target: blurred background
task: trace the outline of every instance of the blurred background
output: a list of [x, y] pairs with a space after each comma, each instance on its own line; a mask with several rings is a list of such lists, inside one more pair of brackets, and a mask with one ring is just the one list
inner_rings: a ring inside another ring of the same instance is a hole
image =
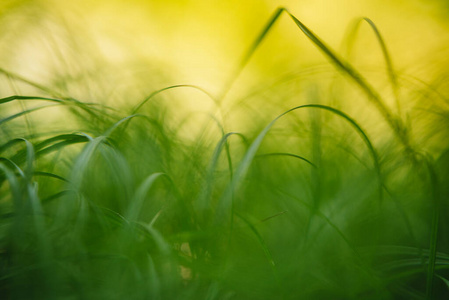
[[[349, 35], [356, 21], [366, 16], [375, 23], [384, 39], [400, 84], [416, 92], [416, 85], [423, 89], [427, 83], [443, 94], [449, 87], [447, 81], [449, 33], [447, 20], [448, 6], [445, 1], [396, 0], [338, 1], [198, 1], [194, 0], [160, 1], [101, 1], [3, 0], [0, 5], [0, 69], [10, 75], [0, 77], [0, 96], [35, 94], [42, 93], [43, 86], [60, 95], [68, 95], [82, 101], [129, 107], [135, 106], [152, 92], [172, 85], [192, 84], [204, 89], [217, 99], [230, 88], [226, 98], [220, 101], [221, 113], [229, 119], [227, 130], [242, 130], [238, 123], [248, 118], [248, 110], [272, 118], [286, 109], [312, 101], [335, 105], [348, 113], [368, 116], [372, 114], [372, 106], [357, 106], [352, 99], [360, 94], [344, 94], [341, 87], [347, 85], [347, 79], [342, 80], [335, 68], [313, 43], [311, 43], [286, 14], [273, 27], [239, 74], [240, 61], [278, 6], [285, 7], [332, 48], [356, 67], [382, 95], [391, 108], [395, 106], [386, 66], [381, 49], [373, 31], [366, 23], [361, 23], [355, 35]], [[177, 90], [173, 92], [180, 101], [171, 99], [178, 115], [183, 111], [212, 112], [216, 108], [207, 96], [196, 91]], [[428, 102], [421, 97], [404, 92], [400, 98], [406, 114], [407, 108]], [[256, 107], [261, 101], [267, 106], [263, 111]], [[366, 126], [378, 123], [378, 119], [373, 118]], [[311, 97], [325, 100], [303, 100]], [[287, 97], [278, 97], [280, 92]], [[331, 91], [328, 95], [321, 91]]]
[[[430, 82], [445, 72], [449, 34], [447, 16], [449, 7], [446, 1], [394, 0], [340, 1], [259, 1], [207, 1], [199, 0], [136, 1], [101, 1], [3, 0], [0, 4], [0, 67], [34, 81], [51, 84], [72, 91], [74, 84], [77, 88], [99, 85], [112, 94], [102, 95], [110, 101], [136, 88], [151, 90], [174, 84], [197, 84], [217, 94], [232, 74], [242, 56], [277, 7], [284, 6], [301, 21], [335, 49], [339, 50], [348, 27], [357, 17], [368, 17], [373, 20], [380, 30], [392, 55], [395, 67], [401, 72], [409, 72]], [[250, 62], [242, 79], [260, 85], [288, 73], [298, 71], [305, 66], [324, 64], [326, 60], [298, 29], [290, 19], [284, 16], [274, 28]], [[383, 69], [381, 52], [369, 26], [362, 25], [358, 35], [352, 60], [358, 66], [370, 71]], [[89, 84], [80, 84], [84, 80]]]
[[[196, 90], [177, 89], [163, 94], [168, 100], [171, 120], [182, 120], [187, 112], [214, 113], [228, 131], [251, 127], [248, 121], [261, 117], [266, 122], [287, 109], [309, 102], [327, 104], [343, 110], [352, 116], [364, 116], [364, 128], [372, 128], [372, 136], [383, 138], [386, 129], [380, 125], [378, 113], [364, 100], [354, 100], [361, 95], [336, 69], [323, 54], [298, 28], [287, 15], [283, 15], [271, 29], [245, 66], [240, 65], [242, 59], [277, 7], [285, 7], [342, 57], [348, 60], [382, 96], [390, 109], [396, 109], [401, 118], [417, 119], [423, 110], [432, 110], [434, 105], [448, 106], [444, 96], [449, 88], [447, 80], [449, 34], [447, 17], [449, 9], [445, 1], [396, 0], [338, 1], [198, 1], [194, 0], [160, 1], [101, 1], [3, 0], [0, 6], [0, 68], [5, 76], [0, 76], [0, 96], [38, 94], [48, 95], [49, 88], [53, 95], [68, 96], [86, 102], [100, 103], [128, 109], [134, 107], [154, 91], [174, 85], [191, 84], [202, 88], [214, 98], [220, 98], [229, 90], [219, 104], [220, 114], [210, 97]], [[390, 54], [394, 71], [402, 90], [395, 94], [391, 87], [384, 57], [373, 30], [364, 22], [360, 23], [356, 34], [351, 34], [356, 23], [362, 17], [368, 17], [376, 24]], [[415, 125], [417, 132], [432, 130], [432, 137], [438, 128], [427, 116]], [[426, 97], [430, 90], [438, 90], [439, 96]], [[61, 114], [45, 114], [45, 118], [61, 116]], [[428, 147], [439, 147], [436, 141]], [[420, 108], [411, 112], [411, 107]]]

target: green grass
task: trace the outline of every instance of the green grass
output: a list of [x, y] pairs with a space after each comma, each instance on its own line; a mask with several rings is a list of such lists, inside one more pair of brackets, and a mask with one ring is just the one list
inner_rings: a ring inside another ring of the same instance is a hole
[[[442, 299], [448, 297], [449, 257], [447, 195], [449, 142], [437, 136], [448, 135], [448, 101], [434, 84], [411, 85], [408, 74], [396, 73], [385, 41], [373, 21], [363, 18], [372, 29], [384, 59], [386, 78], [393, 96], [365, 78], [364, 74], [330, 47], [289, 11], [277, 9], [216, 96], [195, 85], [176, 85], [160, 88], [142, 98], [127, 100], [127, 105], [110, 108], [104, 98], [85, 101], [72, 97], [57, 87], [34, 82], [1, 68], [0, 75], [12, 82], [35, 89], [36, 95], [3, 95], [0, 101], [0, 292], [6, 299]], [[308, 41], [317, 47], [335, 70], [319, 71], [303, 83], [303, 77], [284, 80], [238, 99], [233, 107], [225, 105], [230, 90], [239, 84], [239, 76], [283, 14], [293, 22]], [[178, 101], [184, 101], [180, 90], [195, 90], [214, 104], [214, 112], [203, 115], [184, 112]], [[355, 33], [360, 22], [348, 33], [347, 48], [356, 42]], [[370, 117], [356, 113], [367, 107]], [[394, 108], [387, 105], [389, 97], [394, 99]], [[421, 104], [420, 94], [431, 104]], [[301, 93], [292, 93], [292, 88], [300, 87]]]

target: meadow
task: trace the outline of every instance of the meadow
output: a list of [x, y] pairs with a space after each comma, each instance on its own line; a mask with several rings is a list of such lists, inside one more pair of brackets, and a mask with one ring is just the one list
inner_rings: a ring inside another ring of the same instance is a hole
[[[69, 38], [56, 35], [46, 46], [54, 51], [49, 59], [60, 62], [59, 67], [38, 68], [52, 64], [38, 54], [29, 54], [36, 62], [7, 59], [14, 49], [7, 41], [16, 39], [13, 31], [24, 29], [16, 16], [38, 17], [36, 8], [28, 10], [27, 1], [10, 1], [11, 7], [5, 5], [0, 16], [11, 32], [1, 35], [0, 98], [0, 293], [2, 299], [411, 299], [447, 299], [449, 295], [449, 184], [449, 100], [443, 67], [424, 78], [396, 69], [394, 62], [401, 54], [390, 50], [381, 27], [368, 17], [349, 22], [339, 49], [332, 47], [296, 14], [281, 6], [253, 30], [257, 33], [237, 46], [241, 53], [219, 77], [220, 87], [209, 89], [192, 81], [171, 83], [169, 66], [166, 73], [141, 60], [112, 67], [102, 62], [102, 54], [76, 34]], [[287, 24], [295, 29], [287, 35], [323, 59], [318, 63], [297, 62], [304, 58], [299, 52], [292, 59], [280, 44], [270, 48], [270, 34]], [[375, 68], [357, 67], [357, 48], [362, 32], [373, 47], [363, 51], [376, 54]], [[251, 63], [263, 61], [262, 51], [286, 59], [273, 62], [293, 66], [295, 71], [275, 73], [275, 68], [262, 63], [249, 70]], [[20, 71], [30, 66], [30, 76]], [[257, 76], [269, 73], [268, 80]]]

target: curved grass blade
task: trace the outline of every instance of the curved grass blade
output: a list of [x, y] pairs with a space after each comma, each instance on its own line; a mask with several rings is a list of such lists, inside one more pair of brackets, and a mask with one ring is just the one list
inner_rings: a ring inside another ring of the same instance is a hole
[[68, 180], [61, 176], [48, 172], [39, 171], [35, 171], [34, 174], [34, 176], [41, 176], [53, 178], [57, 179], [64, 182], [68, 182]]
[[13, 146], [21, 141], [20, 139], [14, 139], [10, 140], [6, 143], [0, 146], [0, 153], [2, 153], [7, 149]]
[[144, 105], [155, 96], [163, 92], [171, 89], [184, 88], [192, 88], [200, 91], [206, 95], [217, 105], [217, 102], [211, 94], [202, 88], [194, 85], [174, 85], [172, 86], [166, 87], [153, 92], [143, 100], [133, 109], [132, 114], [136, 114], [141, 108]]
[[87, 143], [87, 144], [81, 153], [78, 157], [73, 167], [73, 171], [71, 175], [71, 179], [70, 182], [75, 186], [75, 190], [78, 190], [81, 184], [82, 178], [83, 178], [83, 174], [85, 170], [89, 165], [90, 160], [96, 150], [99, 146], [101, 144], [107, 139], [104, 135], [99, 137], [95, 138]]
[[83, 135], [71, 134], [69, 135], [63, 135], [67, 137], [64, 141], [64, 139], [60, 142], [39, 150], [36, 154], [37, 157], [39, 157], [55, 151], [70, 145], [81, 143], [89, 142], [89, 139], [85, 136]]
[[317, 166], [307, 159], [301, 156], [295, 154], [289, 153], [264, 153], [266, 154], [261, 154], [254, 156], [257, 158], [267, 157], [274, 156], [284, 156], [296, 158], [306, 162], [314, 168], [317, 168]]
[[[214, 102], [214, 103], [218, 108], [218, 106], [217, 102], [211, 94], [202, 88], [194, 85], [175, 85], [167, 87], [166, 87], [153, 92], [143, 100], [132, 110], [131, 115], [137, 115], [137, 112], [150, 100], [157, 95], [165, 91], [173, 89], [182, 88], [192, 88], [197, 90], [203, 93]], [[130, 119], [128, 119], [123, 127], [122, 132], [119, 134], [120, 138], [126, 130], [127, 127]]]
[[135, 117], [141, 116], [143, 116], [138, 114], [135, 114], [125, 117], [118, 121], [114, 124], [101, 135], [106, 136], [110, 136], [112, 132], [116, 130], [121, 124]]
[[289, 211], [285, 210], [265, 218], [261, 220], [261, 222], [265, 222], [277, 217], [282, 215], [288, 212]]
[[0, 98], [0, 104], [2, 104], [10, 102], [16, 100], [41, 100], [53, 102], [62, 103], [66, 102], [66, 101], [59, 99], [49, 98], [45, 97], [33, 96], [24, 96], [15, 95], [7, 97], [3, 98]]
[[375, 34], [381, 48], [387, 68], [389, 76], [397, 102], [397, 107], [399, 114], [401, 110], [398, 96], [398, 88], [399, 88], [396, 74], [394, 68], [393, 63], [385, 42], [384, 39], [381, 34], [374, 22], [370, 19], [366, 17], [362, 19], [365, 20], [370, 26], [373, 30]]
[[[24, 142], [25, 144], [25, 148], [22, 152], [21, 154], [27, 162], [26, 167], [24, 173], [18, 166], [21, 162], [22, 161], [18, 162], [17, 159], [9, 159], [1, 157], [0, 159], [5, 161], [15, 168], [18, 172], [26, 181], [30, 182], [32, 177], [33, 177], [33, 173], [35, 157], [35, 153], [33, 145], [27, 140], [23, 138], [18, 138], [20, 139], [16, 139], [15, 143], [18, 142]], [[0, 176], [0, 182], [3, 180]]]
[[75, 133], [71, 134], [63, 134], [51, 137], [36, 144], [36, 146], [35, 146], [38, 151], [42, 151], [46, 149], [47, 146], [53, 144], [53, 145], [58, 144], [54, 142], [56, 142], [63, 141], [61, 142], [66, 142], [70, 141], [71, 142], [86, 141], [90, 140], [83, 134], [78, 134]]
[[354, 39], [361, 24], [364, 20], [368, 24], [374, 33], [382, 52], [387, 69], [388, 76], [392, 87], [394, 96], [396, 101], [396, 108], [399, 115], [401, 113], [401, 109], [400, 105], [398, 92], [399, 88], [397, 77], [393, 65], [392, 60], [386, 45], [385, 41], [375, 23], [370, 19], [366, 17], [362, 17], [364, 18], [357, 19], [353, 26], [348, 35], [348, 44], [347, 51], [349, 56], [350, 51], [351, 51]]
[[[36, 144], [34, 148], [35, 148], [36, 152], [35, 156], [38, 158], [42, 156], [55, 151], [66, 146], [78, 143], [82, 143], [90, 140], [84, 135], [72, 134], [63, 134], [53, 137], [49, 138], [43, 141]], [[19, 151], [10, 159], [18, 164], [21, 164], [26, 158], [26, 149]], [[0, 147], [0, 153], [5, 150], [23, 140], [21, 138], [12, 140]], [[58, 143], [54, 143], [54, 142], [61, 141]], [[51, 145], [53, 143], [55, 144]]]
[[42, 203], [44, 203], [51, 202], [51, 201], [71, 194], [75, 192], [72, 190], [64, 190], [60, 192], [59, 192], [42, 199]]
[[[25, 175], [21, 168], [15, 163], [11, 160], [7, 158], [3, 157], [0, 157], [0, 162], [3, 161], [10, 165], [12, 168], [16, 170], [16, 171], [19, 175], [20, 176], [24, 178], [25, 176]], [[1, 181], [4, 179], [1, 179], [0, 182], [1, 184]]]

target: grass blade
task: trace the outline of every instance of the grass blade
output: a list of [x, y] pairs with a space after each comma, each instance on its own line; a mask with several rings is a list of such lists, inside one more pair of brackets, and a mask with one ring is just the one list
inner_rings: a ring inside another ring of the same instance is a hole
[[371, 19], [365, 17], [363, 18], [357, 19], [347, 35], [348, 44], [347, 49], [348, 57], [352, 47], [354, 38], [362, 22], [365, 21], [370, 27], [374, 33], [382, 52], [383, 57], [385, 62], [390, 83], [392, 87], [393, 92], [396, 102], [396, 108], [399, 115], [400, 115], [401, 111], [398, 92], [399, 88], [396, 72], [395, 72], [392, 61], [391, 56], [386, 45], [385, 41], [376, 25]]
[[42, 106], [26, 110], [4, 118], [2, 119], [0, 119], [0, 125], [19, 117], [42, 109], [52, 107], [59, 106], [59, 104], [52, 104], [54, 105], [50, 105]]
[[153, 92], [143, 100], [133, 109], [132, 114], [136, 114], [141, 108], [144, 105], [150, 100], [157, 95], [165, 91], [173, 89], [182, 88], [192, 88], [197, 90], [203, 93], [209, 97], [216, 105], [217, 103], [213, 96], [208, 92], [202, 88], [194, 85], [188, 85], [184, 84], [186, 85], [175, 85], [163, 88]]
[[289, 153], [264, 153], [266, 154], [262, 154], [256, 155], [256, 158], [259, 158], [273, 156], [283, 156], [296, 158], [306, 162], [313, 167], [316, 168], [316, 165], [312, 163], [312, 162], [305, 158], [301, 156], [295, 154]]

